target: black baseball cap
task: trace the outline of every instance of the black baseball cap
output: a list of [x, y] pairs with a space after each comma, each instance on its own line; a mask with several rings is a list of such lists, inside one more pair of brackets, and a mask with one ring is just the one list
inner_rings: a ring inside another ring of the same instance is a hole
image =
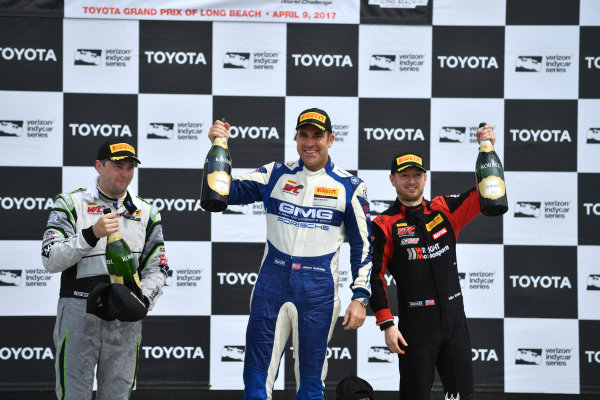
[[148, 311], [148, 306], [146, 298], [140, 293], [136, 293], [124, 285], [115, 283], [98, 283], [89, 294], [87, 299], [86, 312], [95, 315], [104, 320], [111, 321], [118, 319], [121, 321], [138, 321], [145, 317]]
[[338, 384], [336, 388], [336, 400], [357, 400], [374, 399], [374, 394], [372, 386], [365, 380], [355, 375], [351, 375], [342, 379]]
[[392, 160], [391, 165], [391, 173], [400, 172], [409, 167], [416, 167], [426, 172], [426, 170], [423, 164], [423, 159], [420, 154], [412, 151], [396, 154]]
[[303, 125], [308, 125], [306, 124], [314, 125], [322, 131], [327, 131], [332, 132], [332, 127], [330, 118], [324, 110], [316, 108], [311, 108], [301, 112], [298, 117], [297, 122], [296, 129]]
[[97, 153], [97, 160], [103, 160], [108, 159], [112, 161], [118, 161], [123, 159], [130, 158], [137, 162], [139, 164], [141, 164], [140, 160], [137, 158], [136, 153], [134, 146], [122, 140], [116, 139], [109, 139], [100, 146]]

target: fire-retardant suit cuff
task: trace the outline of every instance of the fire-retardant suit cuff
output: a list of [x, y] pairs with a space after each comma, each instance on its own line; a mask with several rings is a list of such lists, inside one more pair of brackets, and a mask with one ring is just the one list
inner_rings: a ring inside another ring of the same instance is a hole
[[97, 243], [100, 239], [96, 237], [93, 232], [93, 225], [89, 227], [82, 230], [82, 234], [85, 240], [91, 247], [95, 247]]
[[390, 321], [393, 323], [394, 317], [393, 317], [389, 308], [386, 308], [375, 312], [376, 321], [377, 325], [381, 325], [383, 323]]
[[392, 321], [387, 321], [380, 324], [379, 327], [381, 331], [385, 331], [388, 328], [394, 326], [394, 322]]

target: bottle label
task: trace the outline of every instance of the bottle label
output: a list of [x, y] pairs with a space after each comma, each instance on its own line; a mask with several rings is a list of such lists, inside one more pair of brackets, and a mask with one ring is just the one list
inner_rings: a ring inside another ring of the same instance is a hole
[[223, 171], [215, 171], [207, 175], [207, 182], [209, 187], [216, 192], [223, 196], [229, 195], [230, 183], [230, 175]]
[[485, 140], [487, 141], [482, 142], [479, 149], [480, 152], [487, 152], [494, 151], [494, 150], [493, 146], [489, 140]]
[[506, 192], [505, 187], [505, 182], [499, 177], [491, 175], [479, 181], [478, 188], [479, 192], [482, 197], [493, 200], [497, 199], [505, 195]]
[[215, 146], [219, 146], [225, 149], [228, 149], [227, 140], [224, 138], [219, 137], [214, 139], [213, 144]]

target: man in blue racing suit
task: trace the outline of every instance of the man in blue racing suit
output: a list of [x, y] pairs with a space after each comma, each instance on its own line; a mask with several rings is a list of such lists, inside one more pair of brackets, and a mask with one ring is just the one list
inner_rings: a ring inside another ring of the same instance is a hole
[[[272, 162], [248, 174], [235, 177], [230, 184], [229, 204], [247, 204], [259, 201], [263, 202], [267, 215], [267, 242], [258, 278], [252, 294], [250, 315], [247, 329], [244, 368], [245, 399], [271, 399], [273, 386], [287, 339], [291, 332], [294, 350], [297, 399], [322, 399], [327, 368], [326, 350], [341, 308], [338, 293], [338, 261], [340, 247], [347, 236], [351, 250], [350, 255], [353, 297], [343, 319], [344, 329], [357, 329], [364, 323], [370, 290], [371, 256], [369, 208], [365, 182], [335, 166], [327, 154], [334, 141], [330, 119], [325, 111], [314, 108], [303, 111], [298, 118], [295, 137], [300, 160], [286, 163]], [[209, 132], [211, 142], [216, 137], [228, 137], [229, 124], [216, 120]]]

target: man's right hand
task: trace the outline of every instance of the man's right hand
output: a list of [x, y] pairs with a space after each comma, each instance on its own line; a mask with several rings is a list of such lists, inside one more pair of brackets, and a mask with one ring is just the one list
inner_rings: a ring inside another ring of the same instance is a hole
[[223, 137], [228, 140], [229, 134], [229, 130], [230, 126], [229, 123], [220, 121], [221, 120], [216, 120], [212, 127], [209, 130], [208, 136], [211, 142], [212, 143], [216, 137]]
[[391, 326], [385, 330], [385, 340], [386, 344], [390, 351], [401, 354], [405, 354], [405, 350], [400, 347], [399, 342], [404, 346], [408, 346], [403, 336], [399, 330], [395, 326]]
[[119, 226], [117, 218], [118, 212], [112, 212], [107, 214], [103, 214], [96, 222], [92, 227], [92, 230], [95, 237], [99, 239], [113, 233], [119, 231]]

